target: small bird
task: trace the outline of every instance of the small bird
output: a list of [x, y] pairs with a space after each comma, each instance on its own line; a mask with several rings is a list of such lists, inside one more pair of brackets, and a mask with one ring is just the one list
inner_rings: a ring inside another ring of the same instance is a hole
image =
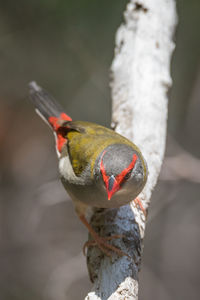
[[[75, 208], [77, 214], [90, 233], [93, 239], [91, 242], [86, 242], [85, 246], [97, 245], [103, 253], [110, 257], [112, 250], [121, 256], [126, 254], [118, 248], [107, 242], [113, 238], [119, 238], [119, 236], [107, 237], [102, 237], [98, 235], [89, 223], [86, 216], [89, 208], [116, 208], [127, 204], [132, 200], [137, 199], [138, 194], [142, 191], [147, 179], [147, 165], [138, 147], [129, 140], [112, 130], [97, 124], [83, 121], [74, 121], [67, 115], [59, 104], [43, 89], [34, 82], [29, 83], [30, 97], [35, 107], [36, 111], [45, 122], [52, 128], [56, 141], [56, 150], [59, 162], [58, 164], [60, 177], [64, 187], [73, 201]], [[141, 203], [139, 203], [141, 209], [143, 210]]]

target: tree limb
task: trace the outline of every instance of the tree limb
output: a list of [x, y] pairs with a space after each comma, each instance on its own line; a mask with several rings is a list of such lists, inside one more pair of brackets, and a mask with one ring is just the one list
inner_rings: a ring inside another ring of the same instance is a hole
[[[112, 125], [116, 131], [132, 140], [141, 150], [148, 164], [149, 174], [147, 183], [143, 191], [139, 196], [144, 208], [148, 210], [152, 191], [157, 181], [164, 155], [166, 135], [167, 113], [167, 91], [171, 85], [170, 68], [171, 55], [174, 48], [173, 36], [177, 18], [174, 0], [131, 0], [127, 6], [124, 16], [126, 22], [120, 26], [116, 35], [115, 57], [111, 66], [112, 76], [111, 86], [112, 90], [113, 108]], [[103, 235], [121, 234], [125, 237], [115, 241], [115, 245], [129, 254], [132, 258], [112, 256], [112, 259], [102, 256], [101, 252], [95, 247], [89, 249], [87, 258], [90, 277], [94, 284], [93, 289], [85, 299], [89, 300], [103, 299], [138, 299], [138, 278], [145, 227], [145, 217], [142, 211], [136, 207], [133, 201], [131, 204], [117, 209], [96, 211], [91, 220], [92, 226]]]

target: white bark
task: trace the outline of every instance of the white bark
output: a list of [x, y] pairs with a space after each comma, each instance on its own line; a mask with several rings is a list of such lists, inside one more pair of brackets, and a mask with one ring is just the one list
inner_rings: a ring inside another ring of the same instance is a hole
[[[152, 191], [157, 181], [164, 155], [166, 135], [167, 113], [167, 92], [171, 84], [170, 69], [170, 60], [174, 45], [172, 40], [176, 23], [176, 9], [174, 0], [131, 0], [127, 6], [125, 13], [125, 24], [121, 25], [116, 34], [116, 40], [115, 57], [112, 64], [112, 85], [113, 113], [112, 124], [116, 129], [116, 131], [132, 140], [141, 150], [148, 164], [149, 174], [147, 183], [140, 197], [144, 208], [148, 210]], [[91, 278], [94, 282], [93, 291], [87, 295], [86, 300], [107, 299], [138, 299], [138, 275], [141, 258], [141, 252], [146, 220], [142, 212], [131, 203], [131, 205], [122, 207], [118, 210], [112, 210], [96, 213], [92, 219], [92, 225], [105, 234], [121, 233], [127, 237], [114, 243], [134, 258], [131, 260], [125, 257], [120, 258], [116, 256], [111, 259], [101, 256], [96, 248], [90, 249], [88, 253], [88, 267]]]

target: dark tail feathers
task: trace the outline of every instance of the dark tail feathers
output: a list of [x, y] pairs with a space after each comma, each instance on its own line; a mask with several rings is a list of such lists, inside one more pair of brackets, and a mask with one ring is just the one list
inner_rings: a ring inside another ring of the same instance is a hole
[[43, 89], [40, 86], [39, 87], [35, 81], [29, 83], [30, 98], [34, 105], [36, 110], [42, 118], [46, 120], [49, 124], [49, 117], [53, 116], [55, 117], [59, 117], [63, 111], [62, 107], [57, 102], [56, 100]]

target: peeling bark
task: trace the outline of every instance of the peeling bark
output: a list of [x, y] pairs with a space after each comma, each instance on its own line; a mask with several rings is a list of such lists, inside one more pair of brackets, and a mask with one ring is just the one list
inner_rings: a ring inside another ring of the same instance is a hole
[[[173, 38], [174, 30], [177, 21], [175, 0], [130, 0], [124, 13], [125, 21], [118, 29], [116, 36], [115, 56], [111, 67], [112, 83], [111, 81], [113, 111], [112, 118], [112, 126], [118, 132], [133, 141], [141, 150], [148, 164], [149, 176], [145, 188], [139, 196], [144, 208], [148, 210], [152, 191], [157, 181], [163, 159], [165, 147], [167, 120], [167, 107], [168, 103], [167, 92], [171, 85], [170, 68], [171, 55], [174, 48]], [[85, 299], [89, 300], [104, 299], [138, 299], [138, 273], [140, 268], [144, 234], [146, 221], [143, 212], [132, 203], [119, 209], [103, 210], [97, 210], [91, 220], [92, 226], [102, 235], [123, 234], [123, 238], [112, 242], [133, 258], [123, 257], [118, 257], [114, 254], [112, 258], [105, 257], [96, 247], [89, 249], [87, 256], [88, 268], [91, 279], [94, 283], [93, 289]]]

